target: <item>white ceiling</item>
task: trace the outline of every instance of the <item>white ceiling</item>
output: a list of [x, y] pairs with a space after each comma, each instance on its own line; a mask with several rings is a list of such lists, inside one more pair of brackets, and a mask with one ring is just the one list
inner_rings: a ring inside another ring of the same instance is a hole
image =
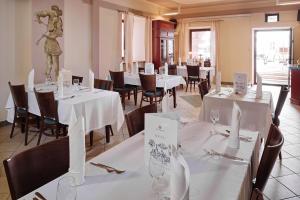
[[219, 2], [223, 2], [226, 0], [172, 0], [178, 3], [179, 4], [193, 4], [206, 3]]

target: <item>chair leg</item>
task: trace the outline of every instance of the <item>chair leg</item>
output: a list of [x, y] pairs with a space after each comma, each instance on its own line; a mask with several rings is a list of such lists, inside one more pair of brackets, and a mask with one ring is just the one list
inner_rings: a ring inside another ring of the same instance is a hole
[[37, 129], [40, 129], [40, 120], [39, 116], [36, 116], [36, 120], [35, 118], [36, 122], [36, 125]]
[[93, 144], [93, 131], [90, 131], [89, 135], [90, 137], [90, 145], [92, 148]]
[[134, 89], [134, 97], [135, 107], [137, 104], [137, 93], [138, 93], [137, 89], [138, 88]]
[[196, 81], [193, 82], [194, 86], [194, 92], [195, 90], [195, 85]]
[[29, 119], [28, 121], [29, 116], [26, 116], [25, 129], [25, 147], [28, 143], [28, 132], [29, 126], [28, 128], [29, 124]]
[[66, 126], [63, 126], [63, 135], [66, 136], [67, 136], [68, 133], [67, 128]]
[[13, 133], [15, 128], [16, 121], [16, 117], [15, 115], [13, 122], [11, 131], [10, 136], [11, 139], [13, 137]]
[[128, 100], [130, 100], [131, 91], [129, 91], [128, 94]]
[[123, 108], [124, 110], [125, 108], [125, 93], [123, 92], [122, 91], [121, 96]]
[[56, 133], [56, 139], [60, 138], [59, 137], [60, 129], [60, 125], [57, 125], [55, 133]]
[[175, 109], [177, 107], [176, 96], [176, 87], [174, 87], [172, 88], [173, 100], [173, 105]]
[[40, 145], [41, 138], [44, 131], [44, 125], [42, 124], [40, 129], [39, 138], [38, 136], [37, 146]]
[[108, 125], [112, 136], [114, 135], [113, 132], [112, 126], [110, 125]]
[[187, 80], [186, 91], [187, 93], [189, 82], [189, 80]]
[[282, 154], [280, 150], [279, 155], [279, 159], [282, 160]]
[[110, 143], [110, 131], [109, 126], [105, 126], [106, 138], [106, 143]]
[[142, 92], [142, 95], [140, 103], [140, 107], [142, 107], [143, 98], [144, 96]]
[[150, 97], [150, 104], [154, 103], [153, 102], [153, 97]]

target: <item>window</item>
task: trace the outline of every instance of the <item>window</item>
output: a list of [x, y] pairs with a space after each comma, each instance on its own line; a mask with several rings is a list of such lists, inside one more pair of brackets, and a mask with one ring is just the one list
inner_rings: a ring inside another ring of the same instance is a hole
[[192, 57], [198, 57], [202, 56], [202, 58], [207, 59], [205, 58], [210, 58], [211, 54], [211, 30], [209, 29], [194, 29], [190, 30], [190, 52], [192, 53]]
[[265, 22], [271, 23], [274, 22], [278, 22], [279, 20], [279, 13], [274, 13], [276, 14], [265, 14]]

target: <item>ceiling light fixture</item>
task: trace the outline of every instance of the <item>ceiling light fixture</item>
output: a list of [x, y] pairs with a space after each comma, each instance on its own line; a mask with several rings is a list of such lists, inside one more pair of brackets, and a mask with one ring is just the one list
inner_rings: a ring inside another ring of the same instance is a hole
[[276, 5], [293, 5], [300, 4], [300, 0], [276, 0]]
[[178, 7], [177, 11], [173, 11], [175, 10], [168, 12], [167, 12], [162, 15], [166, 16], [170, 16], [179, 15], [181, 10], [181, 6], [178, 6]]

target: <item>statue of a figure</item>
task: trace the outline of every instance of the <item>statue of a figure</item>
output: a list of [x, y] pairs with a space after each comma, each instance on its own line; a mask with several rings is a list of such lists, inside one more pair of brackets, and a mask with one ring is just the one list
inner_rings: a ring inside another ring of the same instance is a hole
[[[52, 5], [50, 10], [46, 10], [37, 12], [36, 15], [37, 21], [39, 24], [43, 24], [47, 26], [47, 30], [36, 43], [39, 44], [40, 40], [44, 38], [46, 39], [44, 45], [44, 50], [46, 54], [47, 63], [46, 72], [46, 76], [47, 80], [52, 80], [51, 77], [51, 72], [54, 67], [55, 73], [56, 79], [57, 79], [59, 71], [59, 57], [62, 53], [62, 51], [59, 44], [57, 40], [58, 37], [62, 37], [63, 35], [63, 23], [61, 18], [62, 14], [62, 10], [60, 10], [58, 6], [54, 5]], [[40, 19], [48, 17], [48, 23], [46, 24]]]

